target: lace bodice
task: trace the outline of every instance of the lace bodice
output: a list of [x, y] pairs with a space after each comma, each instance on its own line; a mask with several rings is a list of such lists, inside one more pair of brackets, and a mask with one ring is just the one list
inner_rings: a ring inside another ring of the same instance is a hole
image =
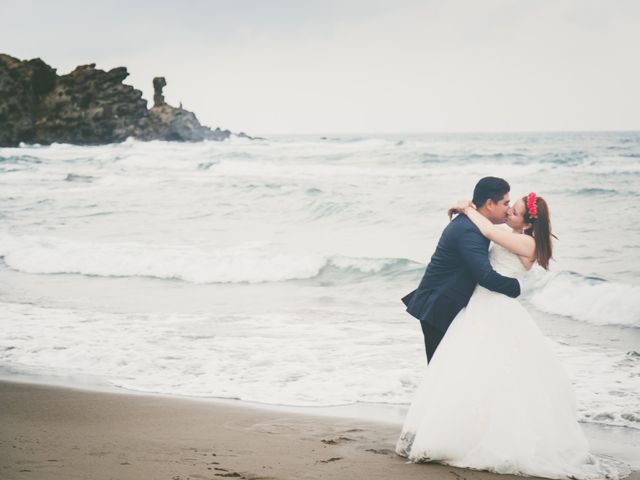
[[512, 277], [521, 277], [526, 271], [524, 266], [518, 257], [518, 256], [498, 244], [492, 242], [491, 245], [489, 255], [490, 262], [495, 271], [505, 276]]

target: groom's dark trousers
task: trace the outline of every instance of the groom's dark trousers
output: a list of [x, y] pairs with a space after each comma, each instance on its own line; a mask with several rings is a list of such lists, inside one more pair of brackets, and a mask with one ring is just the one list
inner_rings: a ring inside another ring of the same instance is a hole
[[489, 241], [465, 215], [458, 215], [445, 228], [418, 288], [402, 298], [407, 311], [421, 322], [428, 362], [430, 361], [451, 323], [460, 310], [467, 305], [475, 287], [479, 284], [487, 289], [507, 295], [514, 298], [520, 295], [520, 285], [516, 279], [499, 275], [491, 266], [488, 255]]
[[425, 347], [428, 363], [431, 362], [431, 359], [433, 356], [437, 347], [444, 336], [445, 332], [442, 331], [426, 322], [420, 322], [424, 338]]

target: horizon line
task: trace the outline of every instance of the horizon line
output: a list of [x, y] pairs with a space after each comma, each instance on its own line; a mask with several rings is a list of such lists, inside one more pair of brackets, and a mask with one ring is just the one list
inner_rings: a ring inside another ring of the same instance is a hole
[[323, 136], [350, 135], [428, 135], [461, 134], [465, 135], [474, 134], [548, 134], [571, 133], [636, 133], [640, 134], [640, 129], [624, 129], [580, 130], [577, 129], [573, 130], [470, 130], [430, 131], [397, 131], [375, 132], [354, 131], [334, 132], [324, 132], [320, 131], [310, 132], [272, 132], [268, 133], [260, 132], [253, 135], [263, 136], [264, 135], [319, 135]]

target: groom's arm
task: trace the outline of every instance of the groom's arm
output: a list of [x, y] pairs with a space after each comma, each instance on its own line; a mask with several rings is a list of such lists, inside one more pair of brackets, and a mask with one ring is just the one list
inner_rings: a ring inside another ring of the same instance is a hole
[[465, 229], [457, 238], [457, 247], [458, 251], [474, 277], [479, 284], [488, 289], [515, 298], [521, 294], [520, 285], [517, 279], [501, 275], [494, 270], [491, 265], [489, 260], [486, 241], [482, 236], [480, 232], [469, 229]]

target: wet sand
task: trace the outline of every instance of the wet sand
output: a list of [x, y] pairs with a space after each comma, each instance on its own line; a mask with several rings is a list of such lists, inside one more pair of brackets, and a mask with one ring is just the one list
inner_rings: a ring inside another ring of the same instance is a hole
[[[517, 476], [500, 475], [433, 464], [410, 464], [393, 452], [398, 433], [398, 426], [353, 419], [318, 416], [231, 405], [226, 402], [204, 401], [149, 395], [136, 395], [96, 392], [59, 387], [0, 381], [0, 479], [164, 479], [171, 480], [232, 478], [247, 479], [407, 479], [494, 480], [523, 479]], [[640, 480], [640, 474], [635, 472], [629, 479]]]

